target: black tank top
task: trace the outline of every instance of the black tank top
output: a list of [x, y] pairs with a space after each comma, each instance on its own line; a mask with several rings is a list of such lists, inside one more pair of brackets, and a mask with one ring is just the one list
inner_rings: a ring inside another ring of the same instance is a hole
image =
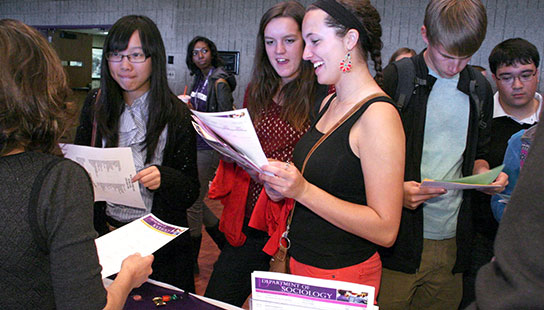
[[[376, 251], [376, 245], [367, 240], [341, 229], [322, 218], [297, 201], [289, 235], [292, 244], [290, 250], [291, 255], [299, 262], [323, 269], [338, 269], [361, 263], [371, 257]], [[366, 199], [364, 179], [359, 158], [352, 151], [349, 144], [349, 134], [352, 127], [371, 104], [379, 101], [393, 103], [390, 98], [382, 96], [370, 100], [366, 103], [329, 136], [314, 152], [310, 157], [306, 165], [304, 176], [306, 180], [323, 190], [340, 199], [354, 203], [366, 205]], [[324, 107], [308, 132], [300, 139], [295, 148], [293, 155], [294, 164], [300, 169], [308, 152], [323, 134], [316, 129], [315, 125], [326, 111], [335, 95], [334, 94]]]

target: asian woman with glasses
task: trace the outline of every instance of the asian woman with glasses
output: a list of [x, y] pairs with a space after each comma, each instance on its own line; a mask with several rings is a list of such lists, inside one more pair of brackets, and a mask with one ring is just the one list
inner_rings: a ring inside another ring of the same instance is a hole
[[[131, 15], [119, 19], [110, 30], [104, 44], [103, 65], [101, 71], [101, 90], [91, 92], [83, 107], [75, 143], [99, 147], [131, 147], [137, 173], [132, 182], [138, 182], [146, 208], [145, 210], [107, 202], [98, 202], [95, 206], [95, 226], [99, 233], [105, 233], [151, 212], [162, 220], [177, 225], [187, 227], [187, 210], [197, 198], [199, 187], [197, 172], [195, 132], [192, 128], [188, 109], [170, 90], [167, 83], [165, 47], [160, 33], [154, 22], [147, 17]], [[153, 267], [153, 279], [169, 283], [190, 292], [194, 292], [193, 261], [191, 242], [189, 234], [183, 234], [156, 252]]]

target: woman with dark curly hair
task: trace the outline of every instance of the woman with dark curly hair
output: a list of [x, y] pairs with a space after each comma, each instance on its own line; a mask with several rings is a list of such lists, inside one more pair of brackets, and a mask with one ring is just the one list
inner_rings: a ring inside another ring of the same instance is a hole
[[[190, 104], [195, 110], [206, 112], [218, 112], [233, 109], [233, 100], [232, 93], [236, 86], [236, 81], [234, 76], [228, 73], [224, 69], [215, 44], [207, 38], [201, 36], [197, 36], [192, 39], [187, 48], [186, 64], [194, 78], [190, 92]], [[193, 254], [195, 258], [195, 274], [198, 270], [197, 262], [202, 236], [202, 223], [206, 229], [220, 250], [226, 242], [224, 235], [219, 230], [219, 220], [210, 210], [203, 200], [208, 193], [209, 183], [213, 178], [219, 162], [219, 154], [208, 145], [201, 137], [197, 135], [197, 161], [200, 185], [200, 194], [196, 202], [187, 211], [190, 233], [193, 243]]]
[[1, 278], [0, 309], [122, 309], [129, 292], [144, 283], [151, 272], [152, 255], [145, 257], [135, 254], [125, 259], [115, 281], [106, 290], [103, 286], [94, 239], [98, 236], [93, 228], [93, 188], [89, 177], [82, 167], [71, 161], [62, 159], [58, 143], [74, 113], [66, 102], [69, 91], [66, 76], [59, 58], [45, 38], [34, 29], [18, 21], [5, 19], [0, 21], [0, 179], [0, 216], [3, 220], [0, 241]]

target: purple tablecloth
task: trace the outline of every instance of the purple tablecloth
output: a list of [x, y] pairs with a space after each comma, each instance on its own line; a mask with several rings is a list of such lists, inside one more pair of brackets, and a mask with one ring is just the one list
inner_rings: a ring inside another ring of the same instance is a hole
[[[191, 310], [196, 309], [201, 310], [219, 310], [224, 308], [222, 308], [212, 305], [189, 294], [179, 291], [163, 288], [147, 282], [140, 287], [133, 290], [128, 297], [124, 308], [125, 310], [156, 309], [161, 310], [178, 309]], [[152, 300], [155, 297], [161, 297], [164, 295], [172, 295], [175, 294], [180, 298], [177, 300], [172, 300], [166, 303], [166, 305], [157, 307]], [[139, 295], [143, 298], [141, 301], [137, 301], [132, 297], [135, 295]]]

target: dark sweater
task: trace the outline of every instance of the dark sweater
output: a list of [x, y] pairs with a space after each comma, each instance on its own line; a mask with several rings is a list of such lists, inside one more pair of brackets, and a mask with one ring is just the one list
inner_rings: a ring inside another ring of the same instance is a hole
[[[235, 89], [237, 84], [234, 76], [226, 72], [223, 67], [217, 67], [213, 72], [209, 78], [208, 84], [207, 103], [206, 112], [217, 112], [231, 110], [233, 109], [234, 99], [233, 101], [232, 93]], [[194, 77], [191, 87], [191, 91], [195, 89], [196, 83], [203, 77], [199, 69], [199, 73]], [[216, 82], [220, 79], [224, 79], [227, 83], [220, 81], [216, 86]]]
[[31, 152], [27, 152], [0, 158], [0, 176], [2, 180], [0, 187], [0, 215], [3, 220], [0, 231], [0, 309], [102, 309], [106, 303], [106, 292], [102, 284], [99, 264], [94, 241], [97, 235], [92, 226], [93, 206], [93, 191], [89, 177], [82, 167], [69, 160], [64, 160], [54, 166], [44, 180], [36, 211], [39, 229], [47, 240], [49, 255], [41, 251], [33, 238], [28, 221], [28, 205], [32, 185], [42, 167], [55, 157], [46, 154]]

